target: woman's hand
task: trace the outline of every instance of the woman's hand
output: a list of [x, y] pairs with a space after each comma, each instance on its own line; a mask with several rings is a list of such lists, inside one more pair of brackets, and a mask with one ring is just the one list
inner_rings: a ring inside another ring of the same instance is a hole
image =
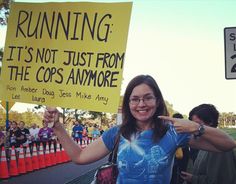
[[174, 118], [166, 116], [158, 116], [159, 118], [164, 120], [171, 121], [171, 122], [175, 128], [176, 130], [176, 132], [181, 133], [194, 133], [198, 131], [199, 125], [199, 124], [193, 121], [192, 121], [185, 119]]
[[46, 107], [46, 109], [44, 113], [44, 121], [49, 125], [47, 126], [51, 128], [55, 128], [59, 126], [60, 126], [59, 119], [59, 114], [60, 114], [58, 110], [56, 108], [52, 107]]

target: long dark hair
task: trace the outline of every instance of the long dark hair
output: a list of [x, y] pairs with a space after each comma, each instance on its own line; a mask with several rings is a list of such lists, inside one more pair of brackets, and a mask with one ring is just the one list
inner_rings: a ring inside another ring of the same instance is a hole
[[120, 130], [121, 134], [127, 139], [130, 140], [130, 138], [132, 134], [137, 132], [137, 129], [136, 120], [131, 113], [129, 106], [129, 99], [132, 92], [135, 87], [141, 84], [145, 84], [149, 86], [153, 91], [154, 94], [157, 99], [158, 106], [155, 113], [153, 117], [152, 125], [153, 129], [153, 140], [156, 141], [160, 139], [166, 132], [167, 131], [167, 127], [162, 120], [158, 118], [159, 115], [163, 115], [168, 116], [168, 112], [161, 92], [154, 78], [148, 75], [138, 75], [130, 81], [126, 89], [123, 100], [122, 111], [122, 119], [123, 121]]

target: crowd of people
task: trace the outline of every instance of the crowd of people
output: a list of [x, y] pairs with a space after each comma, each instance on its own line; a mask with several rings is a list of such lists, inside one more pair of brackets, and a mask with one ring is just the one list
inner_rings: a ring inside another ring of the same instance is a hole
[[76, 120], [72, 129], [72, 135], [71, 135], [74, 141], [80, 144], [80, 145], [84, 144], [88, 144], [95, 140], [100, 136], [102, 135], [104, 131], [101, 125], [99, 129], [99, 126], [96, 124], [92, 125], [91, 123], [83, 125], [80, 120]]
[[[48, 127], [48, 124], [44, 121], [42, 121], [42, 125], [40, 128], [36, 123], [32, 123], [30, 127], [26, 127], [24, 121], [18, 121], [20, 122], [13, 121], [9, 121], [9, 126], [4, 132], [4, 128], [0, 128], [0, 145], [2, 149], [3, 145], [6, 149], [14, 147], [18, 156], [19, 149], [21, 145], [25, 149], [28, 145], [32, 154], [34, 143], [39, 150], [40, 143], [42, 143], [44, 151], [46, 150], [46, 145], [48, 142], [49, 148], [52, 143], [54, 144], [54, 148], [56, 151], [56, 144], [58, 140], [52, 128]], [[92, 125], [93, 124], [82, 124], [80, 120], [76, 120], [73, 124], [71, 137], [76, 143], [80, 143], [80, 145], [85, 144], [87, 145], [97, 139], [105, 131], [96, 124]], [[8, 159], [10, 159], [10, 150], [7, 154]]]
[[32, 154], [34, 143], [36, 146], [38, 150], [41, 142], [42, 143], [44, 147], [45, 150], [47, 141], [50, 145], [52, 142], [56, 144], [56, 137], [54, 133], [53, 132], [52, 128], [49, 128], [47, 124], [43, 120], [42, 125], [40, 129], [36, 123], [32, 123], [31, 127], [29, 128], [25, 126], [25, 122], [23, 121], [15, 122], [17, 121], [9, 121], [9, 125], [6, 130], [7, 131], [0, 131], [1, 148], [2, 147], [4, 146], [6, 150], [7, 158], [10, 159], [11, 152], [11, 148], [15, 147], [14, 148], [16, 152], [16, 156], [18, 156], [20, 149], [21, 145], [25, 151], [28, 145]]

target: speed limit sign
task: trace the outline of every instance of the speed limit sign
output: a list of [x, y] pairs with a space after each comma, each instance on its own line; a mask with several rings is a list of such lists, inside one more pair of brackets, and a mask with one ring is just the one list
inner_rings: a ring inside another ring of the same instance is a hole
[[225, 78], [228, 79], [236, 79], [236, 27], [228, 27], [224, 28], [224, 34], [225, 58]]

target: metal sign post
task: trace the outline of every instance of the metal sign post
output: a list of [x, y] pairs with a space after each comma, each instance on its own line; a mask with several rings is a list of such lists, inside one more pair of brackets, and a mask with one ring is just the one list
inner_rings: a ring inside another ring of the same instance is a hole
[[7, 100], [6, 102], [6, 131], [8, 129], [9, 125], [9, 104]]

